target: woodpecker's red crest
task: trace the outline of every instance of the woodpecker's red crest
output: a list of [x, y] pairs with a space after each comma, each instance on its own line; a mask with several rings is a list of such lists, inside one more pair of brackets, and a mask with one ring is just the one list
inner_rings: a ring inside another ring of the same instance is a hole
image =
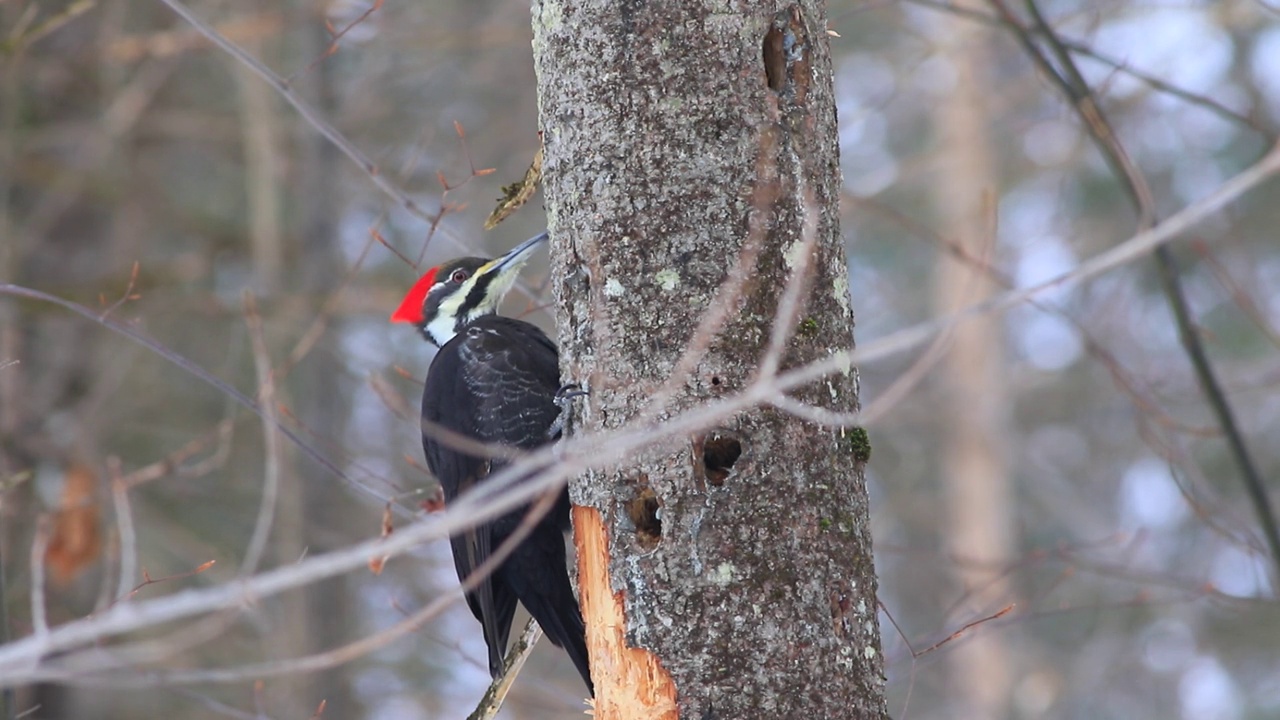
[[391, 322], [400, 322], [418, 325], [423, 323], [424, 319], [423, 308], [427, 295], [434, 283], [435, 277], [439, 270], [439, 265], [427, 271], [414, 285], [405, 296], [400, 305], [390, 318]]

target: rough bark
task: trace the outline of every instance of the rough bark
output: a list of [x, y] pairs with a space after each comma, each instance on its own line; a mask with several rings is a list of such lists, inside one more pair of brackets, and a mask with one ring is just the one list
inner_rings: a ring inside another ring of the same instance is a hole
[[[846, 267], [838, 225], [838, 150], [824, 7], [819, 3], [542, 0], [532, 10], [545, 160], [544, 170], [563, 376], [589, 386], [580, 432], [618, 428], [635, 419], [672, 374], [709, 304], [753, 232], [763, 240], [748, 284], [719, 334], [656, 420], [743, 389], [756, 372], [810, 212], [818, 235], [808, 295], [782, 368], [821, 358], [853, 342]], [[655, 448], [573, 483], [581, 576], [597, 692], [597, 717], [675, 717], [664, 682], [672, 683], [681, 718], [884, 718], [882, 667], [864, 478], [865, 436], [858, 429], [820, 427], [770, 409], [754, 409], [678, 443]], [[835, 411], [857, 408], [857, 373], [852, 370], [795, 392], [794, 397]], [[599, 621], [617, 601], [625, 617], [622, 632]]]
[[[986, 315], [957, 327], [951, 337], [951, 348], [938, 367], [943, 389], [938, 407], [943, 417], [965, 418], [965, 422], [946, 423], [941, 445], [946, 491], [948, 549], [956, 559], [955, 576], [965, 597], [955, 622], [966, 622], [995, 612], [1009, 603], [1010, 589], [1004, 569], [1012, 557], [1009, 507], [1012, 503], [1008, 470], [1008, 402], [1005, 388], [1002, 319]], [[984, 30], [960, 17], [947, 17], [937, 32], [941, 51], [956, 70], [955, 89], [936, 111], [940, 142], [937, 181], [934, 185], [940, 223], [964, 260], [950, 252], [939, 252], [935, 281], [935, 312], [941, 315], [984, 301], [999, 289], [992, 275], [981, 267], [994, 257], [995, 230], [991, 208], [997, 188], [994, 153], [986, 130], [995, 123], [985, 110], [993, 93]], [[974, 632], [948, 654], [955, 717], [980, 719], [1007, 717], [1010, 686], [1009, 654], [1002, 633], [989, 627]]]

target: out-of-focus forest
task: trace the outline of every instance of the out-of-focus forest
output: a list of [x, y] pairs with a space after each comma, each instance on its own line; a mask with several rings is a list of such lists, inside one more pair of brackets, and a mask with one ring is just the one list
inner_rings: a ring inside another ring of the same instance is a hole
[[[91, 319], [35, 299], [0, 296], [0, 511], [5, 643], [125, 603], [219, 584], [375, 537], [423, 512], [436, 496], [421, 460], [415, 406], [432, 350], [412, 329], [386, 320], [421, 268], [461, 254], [495, 254], [546, 227], [538, 196], [491, 232], [481, 227], [503, 186], [521, 179], [539, 145], [528, 1], [312, 2], [0, 1], [0, 279], [89, 307]], [[1011, 309], [945, 330], [924, 346], [861, 366], [890, 711], [895, 718], [1259, 718], [1280, 715], [1280, 619], [1275, 565], [1240, 468], [1183, 345], [1156, 261], [1147, 254], [1091, 281], [1055, 287]], [[1070, 101], [1027, 51], [1036, 47], [1056, 74], [1084, 83], [1149, 192], [1156, 221], [1205, 198], [1268, 152], [1280, 126], [1280, 8], [1263, 0], [1159, 2], [1042, 0], [1036, 6], [1053, 33], [1038, 31], [1027, 3], [834, 0], [828, 4], [845, 184], [842, 212], [859, 345], [1064, 272], [1136, 234], [1145, 220]], [[110, 642], [9, 695], [9, 708], [36, 718], [458, 718], [473, 708], [488, 680], [481, 630], [460, 602], [424, 627], [339, 665], [275, 677], [236, 669], [313, 655], [384, 631], [457, 585], [445, 541], [390, 560], [379, 575], [364, 569]], [[1195, 225], [1169, 245], [1193, 324], [1271, 502], [1280, 500], [1280, 184], [1271, 180]], [[536, 650], [500, 717], [532, 720], [580, 713], [582, 688], [566, 656], [549, 647]], [[224, 393], [93, 318], [143, 333], [259, 402], [323, 461], [276, 433]], [[546, 324], [545, 258], [536, 259], [507, 309]], [[270, 84], [174, 10], [186, 10], [276, 76]], [[136, 661], [135, 685], [112, 673]]]

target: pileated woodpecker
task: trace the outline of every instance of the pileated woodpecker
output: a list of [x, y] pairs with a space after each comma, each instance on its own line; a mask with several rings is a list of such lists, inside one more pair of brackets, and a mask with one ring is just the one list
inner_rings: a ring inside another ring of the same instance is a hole
[[[496, 259], [461, 258], [428, 270], [408, 293], [390, 320], [414, 324], [439, 349], [427, 374], [422, 404], [423, 444], [428, 467], [439, 480], [447, 502], [506, 465], [505, 461], [458, 450], [430, 429], [437, 426], [478, 441], [529, 450], [553, 441], [559, 437], [557, 394], [560, 390], [557, 348], [541, 330], [528, 322], [496, 315], [498, 306], [534, 249], [548, 237], [545, 231]], [[467, 603], [483, 627], [491, 674], [496, 678], [501, 671], [517, 600], [531, 613], [553, 644], [566, 650], [587, 685], [591, 689], [583, 619], [571, 587], [565, 557], [564, 532], [570, 527], [568, 489], [562, 489], [552, 507], [496, 570], [466, 595]], [[458, 579], [465, 580], [518, 528], [530, 507], [526, 505], [450, 538]]]

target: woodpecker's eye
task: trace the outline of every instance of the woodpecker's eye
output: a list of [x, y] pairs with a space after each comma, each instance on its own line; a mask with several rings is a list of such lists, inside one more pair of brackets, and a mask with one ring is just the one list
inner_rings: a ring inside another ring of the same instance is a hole
[[451, 281], [459, 284], [467, 280], [468, 276], [468, 271], [460, 269], [454, 271], [451, 276]]

